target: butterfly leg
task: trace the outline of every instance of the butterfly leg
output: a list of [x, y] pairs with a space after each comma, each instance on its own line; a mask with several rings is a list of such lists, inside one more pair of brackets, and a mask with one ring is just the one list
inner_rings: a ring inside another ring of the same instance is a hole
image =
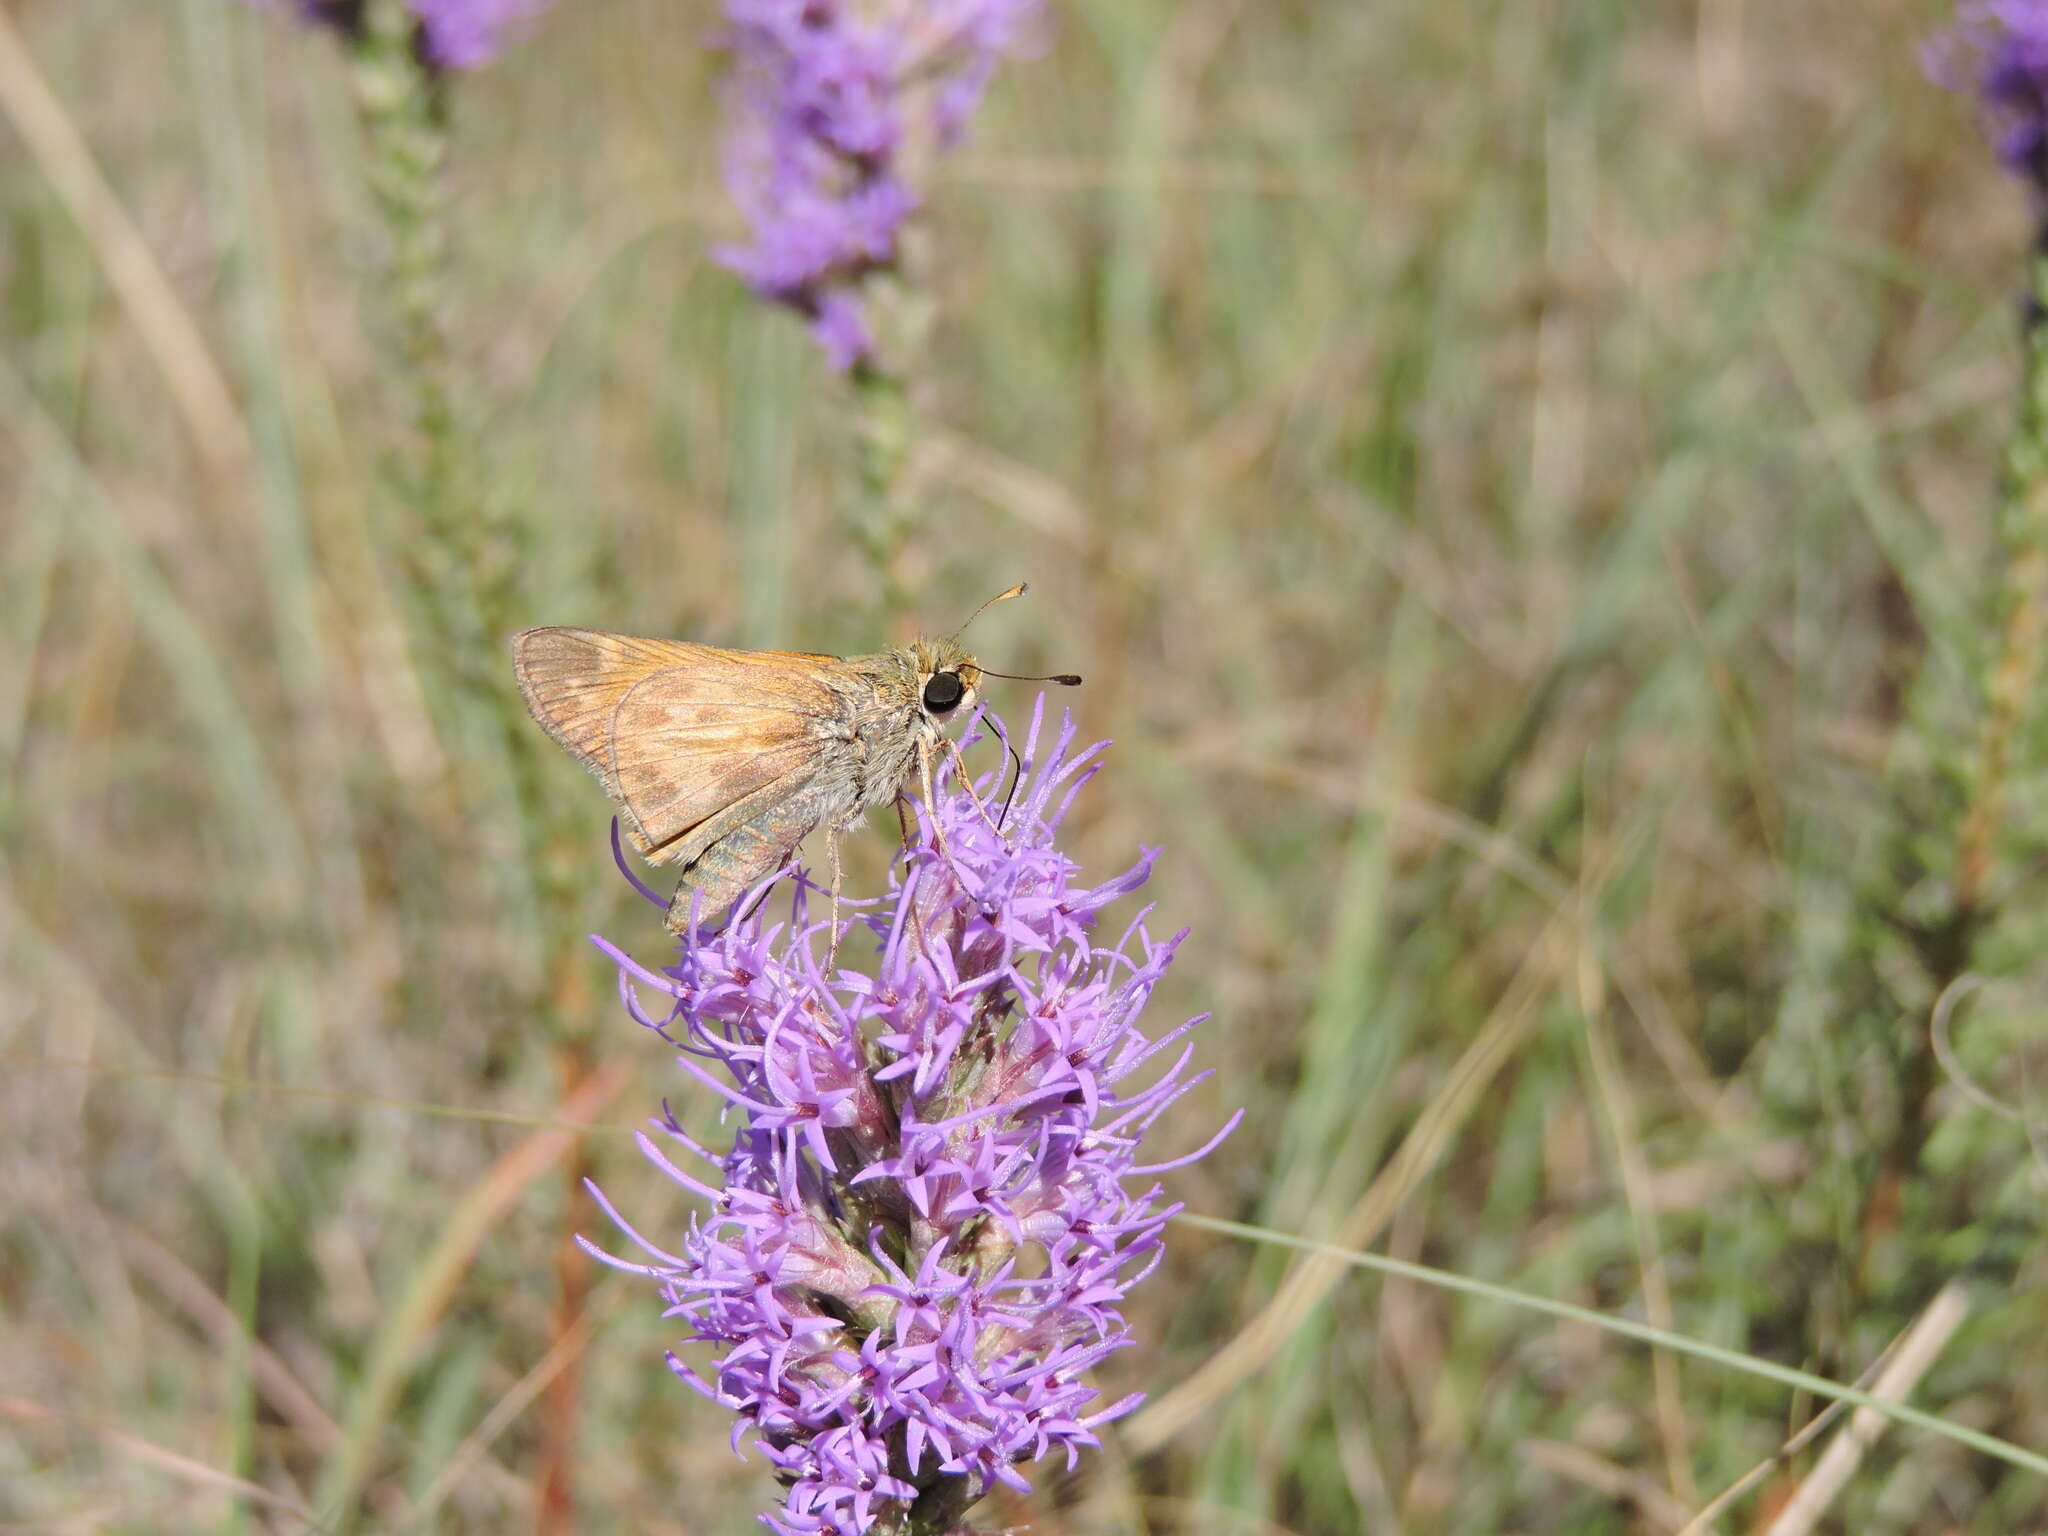
[[951, 755], [959, 781], [982, 820], [992, 833], [1001, 836], [1001, 830], [974, 788], [959, 746], [949, 737], [941, 737], [944, 747]]
[[951, 862], [937, 810], [930, 740], [920, 738], [917, 749], [919, 774], [924, 800], [931, 823], [933, 842], [942, 859]]
[[827, 828], [826, 845], [831, 877], [829, 894], [830, 906], [830, 917], [828, 951], [824, 968], [828, 976], [833, 971], [840, 942], [840, 902], [843, 874], [841, 852], [841, 829], [835, 825]]

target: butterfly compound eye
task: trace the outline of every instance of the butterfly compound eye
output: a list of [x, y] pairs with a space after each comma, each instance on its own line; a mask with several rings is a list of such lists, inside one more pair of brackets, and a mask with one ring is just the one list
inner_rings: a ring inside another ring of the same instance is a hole
[[948, 713], [960, 703], [965, 691], [957, 672], [939, 672], [931, 676], [925, 685], [922, 696], [924, 707], [934, 714]]

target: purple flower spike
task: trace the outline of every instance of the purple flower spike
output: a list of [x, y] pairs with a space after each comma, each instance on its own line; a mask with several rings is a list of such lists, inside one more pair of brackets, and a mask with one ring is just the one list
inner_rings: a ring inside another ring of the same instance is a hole
[[[466, 71], [488, 64], [502, 48], [546, 9], [551, 0], [407, 0], [407, 6], [419, 28], [425, 57], [441, 68]], [[365, 0], [293, 0], [293, 7], [308, 21], [332, 26], [351, 39], [361, 36], [364, 25]], [[275, 0], [256, 0], [267, 5]]]
[[2048, 0], [1960, 0], [1955, 26], [1933, 38], [1926, 51], [1927, 71], [1940, 85], [1976, 94], [1986, 134], [2005, 168], [2048, 192]]
[[1101, 1425], [1138, 1405], [1136, 1394], [1101, 1408], [1086, 1373], [1132, 1340], [1120, 1308], [1130, 1286], [1158, 1264], [1170, 1206], [1152, 1175], [1202, 1155], [1237, 1123], [1176, 1162], [1147, 1167], [1137, 1158], [1142, 1133], [1199, 1081], [1178, 1039], [1200, 1019], [1148, 1041], [1137, 1020], [1181, 938], [1153, 939], [1140, 911], [1111, 946], [1093, 932], [1101, 908], [1145, 882], [1153, 854], [1122, 877], [1088, 888], [1053, 839], [1076, 790], [1095, 773], [1103, 744], [1075, 753], [1070, 720], [1040, 753], [1043, 698], [1034, 712], [1019, 788], [1000, 834], [985, 819], [996, 775], [971, 794], [946, 779], [888, 899], [843, 922], [842, 953], [870, 934], [880, 949], [874, 972], [820, 970], [812, 886], [795, 873], [785, 916], [763, 902], [715, 934], [692, 930], [673, 965], [655, 972], [612, 950], [632, 1015], [679, 1048], [684, 1069], [718, 1090], [739, 1122], [730, 1151], [717, 1158], [668, 1119], [659, 1126], [704, 1174], [687, 1173], [646, 1137], [647, 1155], [688, 1190], [716, 1199], [670, 1254], [617, 1220], [645, 1260], [601, 1259], [655, 1280], [691, 1343], [711, 1346], [707, 1371], [670, 1357], [679, 1375], [734, 1413], [774, 1467], [785, 1493], [763, 1523], [783, 1536], [939, 1536], [997, 1482], [1028, 1489], [1019, 1467], [1059, 1452], [1070, 1466]]
[[408, 0], [422, 27], [429, 57], [438, 65], [457, 70], [474, 69], [490, 62], [505, 45], [544, 11], [550, 0]]
[[912, 168], [958, 141], [1001, 59], [1021, 52], [1044, 0], [746, 0], [727, 0], [725, 45], [733, 57], [724, 157], [726, 183], [749, 224], [751, 240], [716, 253], [763, 297], [802, 313], [836, 368], [845, 371], [873, 361], [874, 344], [859, 298], [869, 276], [896, 265], [900, 229], [919, 204]]

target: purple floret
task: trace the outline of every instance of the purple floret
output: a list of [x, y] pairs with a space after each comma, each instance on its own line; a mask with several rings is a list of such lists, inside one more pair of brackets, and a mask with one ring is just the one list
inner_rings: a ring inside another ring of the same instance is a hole
[[805, 315], [836, 368], [850, 369], [873, 359], [874, 341], [862, 313], [861, 293], [869, 276], [896, 265], [900, 229], [920, 204], [909, 162], [957, 142], [1001, 59], [1019, 53], [1044, 0], [814, 0], [727, 0], [725, 44], [733, 59], [724, 156], [726, 183], [750, 226], [751, 240], [716, 253], [764, 297]]
[[[485, 65], [547, 8], [552, 0], [406, 0], [406, 5], [420, 29], [425, 57], [444, 69], [467, 70]], [[351, 38], [360, 36], [364, 23], [365, 0], [293, 0], [293, 8], [308, 21], [330, 25]], [[256, 0], [267, 5], [277, 0]]]
[[1132, 1339], [1120, 1308], [1130, 1287], [1157, 1265], [1170, 1206], [1153, 1176], [1207, 1152], [1149, 1166], [1137, 1162], [1141, 1134], [1208, 1073], [1189, 1074], [1191, 1021], [1149, 1041], [1138, 1018], [1182, 938], [1153, 939], [1141, 910], [1109, 946], [1093, 931], [1103, 908], [1146, 883], [1154, 854], [1107, 883], [1087, 887], [1053, 838], [1077, 790], [1096, 772], [1103, 743], [1076, 754], [1069, 721], [1040, 755], [1041, 699], [1024, 752], [1027, 767], [1001, 835], [957, 784], [942, 792], [888, 898], [845, 922], [844, 953], [869, 933], [880, 948], [872, 976], [847, 966], [821, 973], [812, 890], [797, 873], [788, 903], [764, 902], [714, 935], [692, 930], [673, 965], [651, 971], [610, 946], [629, 1013], [679, 1049], [683, 1069], [722, 1098], [740, 1124], [724, 1157], [704, 1149], [669, 1116], [659, 1126], [688, 1167], [643, 1135], [646, 1155], [710, 1205], [670, 1254], [615, 1217], [648, 1261], [607, 1261], [652, 1278], [711, 1360], [703, 1369], [670, 1355], [678, 1375], [735, 1414], [734, 1446], [750, 1431], [784, 1483], [782, 1504], [762, 1521], [778, 1534], [908, 1532], [939, 1510], [951, 1518], [997, 1483], [1029, 1488], [1018, 1468], [1057, 1452], [1071, 1465], [1102, 1424], [1136, 1407], [1140, 1394], [1100, 1407], [1086, 1374]]
[[490, 62], [500, 50], [545, 9], [551, 0], [407, 0], [423, 29], [429, 55], [438, 65], [457, 70], [474, 69]]
[[1943, 86], [1976, 94], [1985, 130], [2004, 167], [2048, 189], [2048, 0], [1966, 0], [1958, 6], [1956, 24], [1931, 42], [1927, 58], [1929, 73]]

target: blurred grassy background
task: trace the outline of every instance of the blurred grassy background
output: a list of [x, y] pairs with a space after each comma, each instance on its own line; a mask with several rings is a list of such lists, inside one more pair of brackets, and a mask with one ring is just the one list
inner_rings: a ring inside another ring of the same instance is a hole
[[[1155, 1005], [1158, 1024], [1214, 1008], [1200, 1051], [1222, 1074], [1159, 1130], [1177, 1151], [1243, 1103], [1245, 1127], [1171, 1187], [1196, 1210], [1371, 1247], [1855, 1379], [1947, 1279], [1970, 1280], [1970, 1315], [1914, 1400], [2024, 1445], [2048, 1445], [2043, 1163], [2019, 1125], [1940, 1076], [1908, 1177], [1883, 1183], [1897, 1041], [1926, 1017], [1847, 995], [1855, 894], [1882, 855], [1908, 697], [1967, 739], [1992, 587], [1987, 564], [2027, 210], [1915, 56], [1934, 9], [1901, 3], [1063, 0], [1049, 55], [1007, 71], [930, 203], [939, 320], [917, 387], [932, 428], [914, 471], [927, 522], [905, 558], [921, 621], [946, 626], [1015, 578], [1035, 590], [976, 629], [991, 666], [1086, 672], [1072, 708], [1119, 747], [1073, 827], [1091, 870], [1162, 842], [1161, 913], [1197, 932]], [[477, 811], [505, 767], [439, 708], [381, 466], [393, 438], [382, 250], [338, 50], [225, 0], [15, 0], [26, 43], [228, 379], [231, 415], [209, 414], [204, 374], [166, 377], [40, 157], [0, 129], [0, 1015], [7, 1050], [0, 1152], [0, 1520], [22, 1530], [284, 1530], [361, 1455], [373, 1529], [738, 1532], [769, 1486], [760, 1462], [731, 1459], [720, 1414], [668, 1377], [651, 1292], [595, 1274], [580, 1332], [554, 1315], [565, 1223], [561, 1121], [597, 1120], [583, 1152], [611, 1197], [656, 1235], [687, 1213], [626, 1134], [668, 1093], [695, 1119], [708, 1108], [616, 1008], [592, 929], [648, 954], [662, 935], [610, 870], [601, 797], [572, 764], [546, 761], [558, 909], [537, 903], [516, 829]], [[521, 618], [750, 644], [867, 650], [895, 630], [842, 526], [854, 441], [844, 393], [799, 332], [707, 259], [733, 225], [717, 183], [709, 0], [561, 0], [538, 37], [452, 89], [455, 286], [446, 313], [492, 509], [516, 535]], [[1196, 1374], [1274, 1295], [1284, 1259], [1183, 1229], [1104, 1385], [1172, 1393], [1081, 1469], [987, 1515], [1043, 1533], [1665, 1532], [1779, 1446], [1819, 1405], [1592, 1331], [1354, 1273], [1261, 1342], [1248, 1377]], [[2015, 1533], [2048, 1527], [2048, 1487], [1940, 1440], [1891, 1430], [1823, 1529]], [[2045, 1118], [2039, 858], [2004, 873], [1990, 985], [1956, 1016], [1955, 1060], [1985, 1092]], [[571, 1460], [548, 1454], [543, 1385], [580, 1353]], [[1716, 1529], [1758, 1529], [1812, 1454], [1768, 1476]], [[2021, 827], [2048, 824], [2048, 796], [2029, 778], [2012, 795]], [[882, 867], [887, 829], [861, 840], [856, 885]]]

